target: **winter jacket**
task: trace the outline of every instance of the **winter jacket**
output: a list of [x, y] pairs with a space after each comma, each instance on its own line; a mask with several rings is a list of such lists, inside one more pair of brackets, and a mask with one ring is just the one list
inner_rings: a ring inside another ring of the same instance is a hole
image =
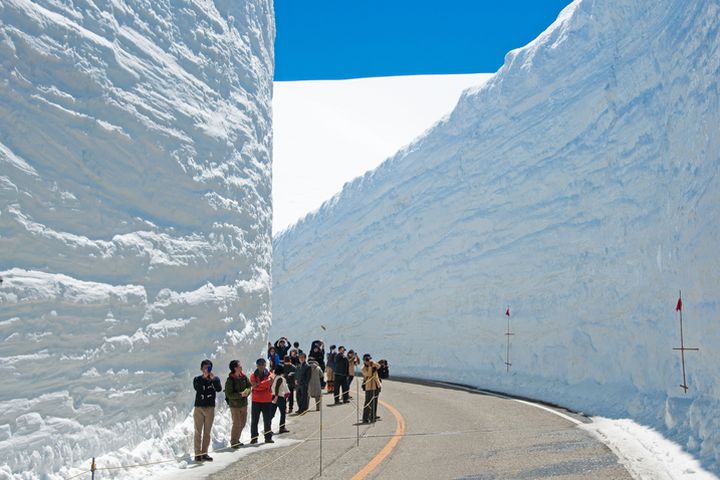
[[277, 365], [282, 364], [281, 359], [277, 352], [273, 354], [268, 353], [267, 357], [272, 366], [276, 366]]
[[228, 376], [225, 385], [225, 394], [229, 407], [234, 408], [239, 408], [246, 407], [248, 403], [247, 396], [243, 397], [241, 393], [245, 392], [250, 393], [251, 389], [251, 384], [248, 378], [242, 373], [240, 377], [236, 378], [232, 376]]
[[273, 380], [271, 388], [271, 392], [273, 399], [276, 397], [283, 397], [290, 392], [288, 386], [287, 381], [283, 375], [277, 375]]
[[311, 369], [310, 365], [306, 362], [301, 364], [297, 367], [296, 376], [296, 385], [307, 388], [309, 384], [311, 376]]
[[269, 371], [265, 369], [261, 372], [257, 368], [250, 377], [251, 384], [255, 385], [252, 389], [252, 399], [253, 403], [270, 403], [272, 400], [271, 386], [272, 382]]
[[331, 369], [335, 370], [335, 359], [337, 355], [337, 353], [335, 352], [331, 352], [327, 354], [327, 362], [326, 366]]
[[323, 373], [318, 363], [314, 361], [311, 361], [307, 363], [311, 369], [311, 374], [310, 381], [308, 387], [308, 393], [310, 397], [320, 397], [322, 394], [322, 385]]
[[335, 369], [334, 374], [342, 376], [348, 374], [348, 361], [347, 357], [343, 354], [338, 353], [335, 358]]
[[317, 363], [324, 372], [325, 367], [324, 356], [325, 358], [324, 350], [321, 349], [317, 351], [313, 350], [308, 354], [308, 361], [313, 360]]
[[297, 352], [297, 349], [294, 348], [290, 350], [290, 351], [289, 354], [291, 361], [292, 365], [296, 366], [297, 368], [300, 364], [299, 357], [298, 355], [292, 356], [294, 355], [290, 355], [290, 352], [294, 351]]
[[377, 390], [381, 388], [381, 383], [380, 379], [378, 375], [379, 363], [371, 362], [369, 366], [363, 366], [362, 370], [364, 390], [369, 391]]
[[196, 393], [194, 407], [215, 407], [216, 393], [222, 390], [221, 382], [219, 378], [215, 376], [212, 380], [201, 375], [193, 378], [193, 386]]
[[358, 356], [354, 354], [353, 358], [347, 357], [348, 361], [348, 372], [347, 374], [352, 377], [355, 375], [355, 367], [360, 364], [360, 360]]
[[289, 390], [294, 390], [295, 386], [295, 382], [297, 369], [294, 365], [290, 364], [285, 364], [284, 367], [284, 374], [283, 374], [286, 379]]
[[291, 345], [286, 343], [284, 347], [279, 345], [279, 341], [280, 340], [276, 341], [274, 345], [276, 349], [276, 353], [277, 353], [281, 360], [283, 360], [286, 355], [288, 355], [289, 350], [291, 349]]

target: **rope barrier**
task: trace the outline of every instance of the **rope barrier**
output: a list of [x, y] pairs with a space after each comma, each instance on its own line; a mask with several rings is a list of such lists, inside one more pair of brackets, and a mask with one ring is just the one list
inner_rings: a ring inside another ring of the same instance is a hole
[[[311, 440], [313, 436], [320, 432], [320, 429], [317, 429], [307, 437], [299, 442], [297, 445], [276, 458], [267, 464], [255, 470], [244, 476], [238, 478], [242, 479], [240, 480], [248, 478], [257, 473], [265, 469], [291, 453], [305, 443]], [[350, 414], [336, 422], [332, 423], [329, 428], [336, 426], [345, 421], [352, 415], [357, 412], [351, 412]], [[372, 400], [364, 406], [368, 406], [374, 400]]]
[[[190, 453], [186, 453], [178, 457], [171, 459], [166, 459], [138, 464], [124, 465], [109, 467], [96, 467], [93, 459], [91, 470], [84, 470], [77, 474], [65, 478], [65, 480], [71, 480], [87, 474], [99, 471], [107, 471], [137, 468], [144, 468], [167, 463], [180, 462], [186, 460], [192, 461], [194, 458], [206, 455], [211, 452], [216, 453], [234, 449], [233, 445], [196, 454]], [[316, 430], [309, 436], [299, 442], [300, 443], [268, 464], [253, 472], [250, 475], [256, 473], [279, 460], [305, 443], [311, 440], [314, 435], [320, 432], [320, 430]], [[259, 440], [259, 437], [274, 433], [271, 430], [269, 431], [264, 431], [253, 437], [249, 440]], [[333, 427], [344, 421], [357, 412], [351, 412], [351, 414], [330, 425], [329, 428]], [[299, 418], [311, 412], [311, 409], [307, 409], [294, 418]], [[374, 396], [369, 402], [362, 407], [363, 409], [368, 407], [377, 397]], [[363, 386], [373, 378], [361, 381]], [[349, 402], [357, 406], [355, 401]], [[247, 478], [248, 475], [240, 478]], [[322, 404], [322, 396], [320, 401]]]
[[[85, 470], [79, 473], [69, 477], [65, 477], [65, 480], [71, 480], [95, 471], [106, 471], [137, 468], [145, 468], [166, 463], [180, 462], [184, 460], [192, 460], [196, 457], [208, 454], [212, 451], [206, 451], [196, 455], [193, 453], [186, 453], [179, 457], [138, 464], [114, 466], [115, 467], [94, 467], [90, 470]], [[268, 464], [251, 473], [251, 475], [261, 470], [274, 463], [299, 447], [311, 439], [316, 434], [321, 430], [316, 430], [308, 437], [300, 441], [300, 443]], [[234, 449], [233, 445], [212, 450], [213, 453], [221, 452]], [[257, 440], [262, 436], [274, 433], [271, 431], [263, 431], [249, 440]], [[339, 421], [330, 425], [329, 428], [333, 427], [346, 420], [356, 413], [351, 411], [351, 414], [343, 418]], [[299, 418], [311, 412], [310, 408], [305, 410], [294, 418]], [[373, 399], [371, 399], [363, 408], [369, 406]], [[367, 381], [362, 382], [363, 386]], [[248, 478], [246, 476], [239, 478]]]

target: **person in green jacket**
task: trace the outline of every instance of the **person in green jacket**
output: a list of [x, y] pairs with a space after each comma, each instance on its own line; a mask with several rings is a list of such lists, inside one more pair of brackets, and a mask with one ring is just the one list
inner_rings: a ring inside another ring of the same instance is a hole
[[247, 416], [248, 397], [251, 391], [251, 384], [249, 380], [242, 371], [242, 366], [238, 360], [232, 360], [229, 365], [230, 373], [225, 384], [225, 390], [226, 400], [230, 408], [232, 423], [230, 446], [236, 449], [244, 445], [240, 441], [240, 436], [246, 424]]

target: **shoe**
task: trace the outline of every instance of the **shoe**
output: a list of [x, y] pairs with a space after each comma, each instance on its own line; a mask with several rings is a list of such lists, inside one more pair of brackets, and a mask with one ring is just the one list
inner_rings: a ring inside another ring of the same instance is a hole
[[197, 462], [203, 462], [204, 460], [204, 455], [197, 455], [195, 456], [194, 457], [194, 461]]
[[213, 458], [206, 454], [204, 455], [203, 456], [203, 460], [206, 461], [213, 461]]
[[250, 442], [251, 445], [254, 445], [258, 443], [258, 439], [257, 438], [253, 438]]
[[266, 439], [265, 442], [266, 444], [270, 444], [275, 443], [273, 439], [272, 441], [271, 437], [270, 439]]
[[281, 434], [286, 433], [290, 433], [290, 431], [286, 428], [284, 427], [280, 429], [278, 433]]
[[241, 447], [245, 445], [241, 442], [237, 442], [237, 443], [231, 445], [231, 448], [235, 449], [239, 449]]

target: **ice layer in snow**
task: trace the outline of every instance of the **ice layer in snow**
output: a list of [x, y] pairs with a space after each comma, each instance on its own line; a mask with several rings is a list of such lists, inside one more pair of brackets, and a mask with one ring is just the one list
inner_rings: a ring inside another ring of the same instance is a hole
[[[484, 86], [466, 91], [449, 117], [376, 169], [348, 184], [341, 193], [274, 240], [273, 277], [273, 335], [306, 330], [308, 338], [324, 334], [327, 338], [389, 360], [394, 373], [458, 382], [540, 399], [611, 418], [631, 418], [668, 436], [716, 473], [720, 471], [720, 261], [717, 246], [720, 233], [720, 7], [717, 1], [643, 0], [578, 0], [567, 7], [552, 26], [524, 48], [509, 52], [501, 69]], [[674, 309], [680, 288], [684, 296], [685, 344], [701, 350], [687, 353], [688, 393], [681, 390], [678, 319]], [[506, 373], [506, 309], [509, 305], [512, 323], [511, 370]]]
[[[181, 428], [194, 403], [191, 381], [204, 357], [216, 359], [216, 373], [225, 375], [228, 360], [238, 357], [247, 364], [261, 347], [270, 324], [271, 210], [271, 112], [274, 24], [271, 0], [3, 0], [0, 4], [0, 275], [0, 374], [0, 478], [63, 478], [95, 456], [100, 466], [136, 463], [161, 455], [172, 457], [191, 449], [191, 437]], [[217, 441], [223, 440], [227, 423], [224, 419], [216, 426]]]

